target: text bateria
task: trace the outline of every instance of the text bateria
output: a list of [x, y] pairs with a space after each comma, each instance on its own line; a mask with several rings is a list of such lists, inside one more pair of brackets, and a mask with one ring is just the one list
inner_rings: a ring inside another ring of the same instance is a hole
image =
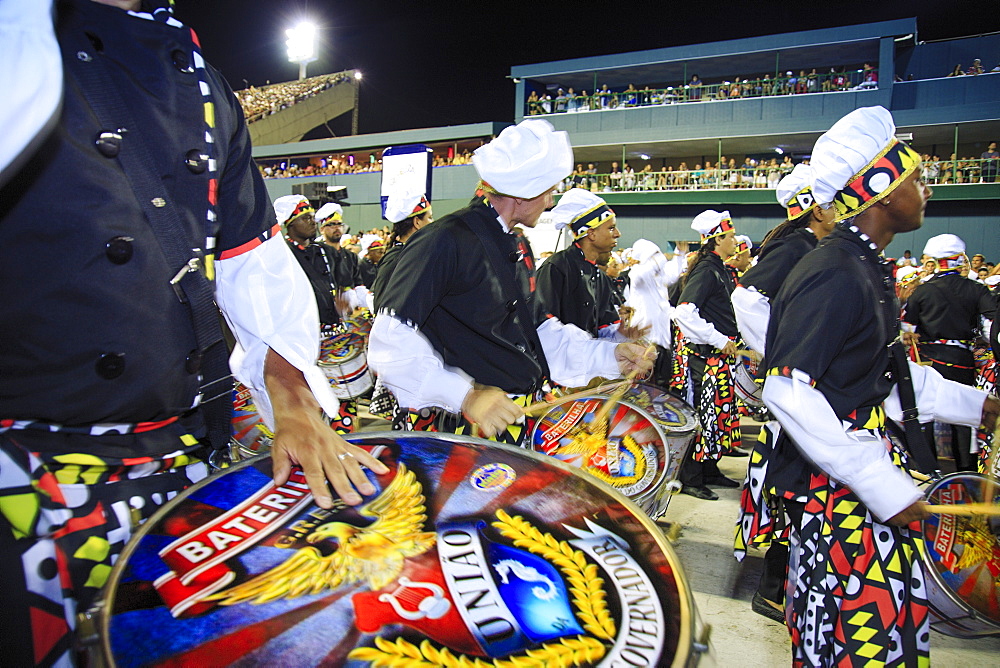
[[205, 480], [175, 499], [144, 525], [115, 566], [105, 594], [106, 608], [97, 610], [104, 659], [115, 666], [229, 664], [386, 666], [528, 665], [603, 666], [690, 665], [695, 657], [693, 602], [675, 556], [659, 531], [634, 505], [573, 469], [534, 453], [460, 436], [380, 433], [349, 436], [348, 441], [367, 448], [390, 467], [386, 475], [367, 474], [378, 491], [355, 508], [338, 502], [330, 511], [316, 506], [300, 471], [279, 487], [272, 484], [270, 457], [257, 457]]

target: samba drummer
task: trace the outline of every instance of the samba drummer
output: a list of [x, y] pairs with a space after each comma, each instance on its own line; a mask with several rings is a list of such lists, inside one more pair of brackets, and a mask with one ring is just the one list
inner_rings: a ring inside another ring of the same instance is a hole
[[[926, 241], [923, 255], [934, 259], [937, 266], [932, 278], [915, 288], [908, 298], [902, 317], [906, 333], [903, 338], [918, 347], [920, 356], [945, 378], [970, 386], [976, 386], [976, 369], [973, 351], [975, 340], [983, 331], [988, 332], [996, 310], [995, 298], [983, 284], [962, 277], [961, 270], [968, 265], [964, 240], [953, 234], [940, 234]], [[966, 426], [951, 425], [951, 454], [957, 470], [972, 471], [977, 469], [972, 443], [972, 430]], [[924, 435], [932, 452], [936, 451], [934, 423], [923, 424]]]
[[695, 441], [692, 454], [682, 465], [680, 476], [684, 493], [705, 500], [715, 500], [719, 498], [707, 485], [738, 488], [739, 483], [723, 475], [718, 468], [718, 460], [727, 451], [738, 448], [740, 444], [739, 419], [735, 402], [733, 372], [731, 366], [735, 364], [737, 328], [729, 296], [735, 285], [722, 259], [733, 255], [737, 244], [733, 223], [728, 211], [707, 210], [695, 217], [690, 227], [700, 234], [702, 245], [691, 263], [674, 315], [674, 320], [687, 339], [686, 354], [688, 368], [687, 389], [688, 402], [694, 406], [702, 426]]
[[787, 436], [775, 444], [766, 479], [783, 496], [791, 524], [786, 621], [791, 632], [794, 665], [821, 666], [864, 664], [923, 666], [929, 662], [929, 617], [924, 572], [915, 561], [923, 549], [918, 520], [928, 517], [923, 502], [898, 453], [895, 462], [883, 430], [886, 412], [898, 419], [906, 386], [897, 394], [886, 370], [904, 381], [911, 377], [921, 420], [937, 419], [976, 427], [982, 420], [991, 429], [1000, 410], [1000, 401], [970, 387], [948, 381], [929, 368], [906, 362], [901, 346], [887, 347], [899, 334], [898, 310], [890, 268], [880, 253], [896, 234], [919, 229], [931, 191], [923, 182], [919, 155], [897, 140], [890, 112], [878, 106], [850, 112], [818, 140], [812, 154], [814, 199], [821, 208], [834, 207], [840, 224], [806, 260], [798, 263], [773, 301], [766, 343], [768, 367], [763, 399]]
[[741, 276], [750, 268], [752, 263], [751, 252], [753, 244], [749, 236], [743, 235], [736, 235], [737, 244], [733, 254], [725, 260], [726, 267], [728, 268], [733, 279], [734, 283], [738, 283]]
[[[815, 206], [811, 188], [812, 167], [800, 163], [778, 183], [776, 190], [777, 201], [787, 210], [786, 219], [765, 236], [756, 264], [742, 276], [731, 297], [732, 304], [742, 339], [753, 350], [763, 357], [770, 312], [770, 299], [777, 294], [791, 270], [810, 251], [834, 229], [834, 211]], [[783, 605], [785, 594], [788, 549], [787, 544], [787, 529], [779, 497], [764, 486], [770, 453], [781, 426], [772, 419], [762, 427], [762, 440], [755, 441], [743, 486], [734, 549], [735, 558], [742, 561], [749, 545], [765, 550], [764, 566], [758, 587], [752, 599], [752, 610], [775, 621], [784, 622]]]
[[[299, 195], [288, 195], [277, 198], [273, 204], [276, 216], [281, 225], [288, 245], [310, 283], [320, 318], [320, 336], [324, 341], [321, 348], [337, 336], [337, 328], [341, 321], [340, 312], [343, 307], [339, 305], [337, 299], [338, 289], [325, 255], [319, 244], [313, 243], [316, 233], [315, 211], [306, 197]], [[331, 427], [340, 434], [352, 433], [357, 426], [358, 400], [345, 398], [340, 401], [336, 415], [330, 415]]]
[[350, 315], [358, 307], [371, 307], [370, 294], [362, 279], [358, 255], [350, 250], [343, 247], [341, 242], [346, 231], [347, 227], [343, 219], [343, 206], [334, 202], [328, 202], [320, 207], [315, 216], [321, 235], [318, 247], [322, 251], [328, 265], [330, 274], [337, 289], [336, 297], [344, 301], [345, 305], [339, 309], [344, 316]]
[[373, 295], [373, 312], [378, 311], [382, 294], [394, 270], [402, 249], [413, 234], [434, 221], [432, 207], [425, 194], [421, 192], [395, 191], [390, 194], [386, 203], [386, 219], [393, 224], [388, 243], [388, 248], [378, 265], [375, 280], [370, 287]]
[[402, 405], [409, 408], [416, 428], [431, 429], [441, 413], [447, 414], [438, 428], [464, 434], [474, 422], [484, 435], [517, 444], [524, 438], [523, 407], [533, 402], [546, 379], [570, 386], [582, 386], [595, 376], [614, 377], [633, 371], [646, 371], [653, 365], [641, 345], [596, 340], [580, 329], [543, 316], [532, 289], [534, 278], [511, 230], [517, 225], [533, 228], [542, 212], [551, 206], [554, 188], [572, 170], [572, 150], [566, 132], [557, 132], [545, 121], [531, 119], [505, 129], [491, 142], [477, 149], [472, 159], [486, 192], [469, 206], [417, 232], [406, 244], [382, 296], [371, 335], [369, 362]]
[[536, 296], [543, 310], [565, 324], [572, 324], [596, 337], [620, 341], [636, 339], [643, 335], [644, 331], [621, 321], [614, 305], [616, 290], [600, 265], [607, 262], [621, 235], [614, 212], [601, 198], [582, 188], [573, 188], [563, 195], [550, 215], [557, 229], [569, 229], [573, 236], [573, 243], [568, 247], [552, 255], [538, 270]]

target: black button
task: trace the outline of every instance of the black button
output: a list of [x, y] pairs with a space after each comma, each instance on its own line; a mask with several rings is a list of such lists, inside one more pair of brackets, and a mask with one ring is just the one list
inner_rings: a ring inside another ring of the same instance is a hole
[[190, 374], [194, 374], [200, 371], [203, 356], [201, 352], [197, 350], [192, 350], [185, 359], [185, 370]]
[[506, 310], [511, 313], [515, 311], [517, 307], [517, 299], [513, 299], [508, 301], [505, 305]]
[[106, 244], [106, 254], [108, 258], [112, 263], [120, 265], [128, 262], [132, 258], [134, 250], [132, 245], [134, 238], [127, 236], [117, 236], [109, 240]]
[[95, 144], [99, 152], [104, 156], [110, 158], [116, 157], [120, 151], [122, 142], [122, 135], [115, 131], [101, 131], [95, 140]]
[[175, 50], [171, 52], [171, 60], [176, 69], [184, 73], [192, 73], [194, 70], [190, 63], [190, 56], [185, 52], [181, 50]]
[[95, 366], [97, 374], [106, 379], [115, 379], [123, 374], [125, 366], [124, 353], [104, 353], [98, 360]]
[[188, 169], [195, 174], [202, 174], [206, 169], [209, 156], [199, 149], [192, 149], [186, 153], [184, 162]]

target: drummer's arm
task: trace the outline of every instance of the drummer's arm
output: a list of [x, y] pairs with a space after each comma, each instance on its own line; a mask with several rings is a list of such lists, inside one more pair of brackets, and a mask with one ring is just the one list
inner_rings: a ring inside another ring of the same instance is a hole
[[692, 343], [713, 346], [720, 350], [724, 349], [731, 341], [726, 335], [716, 330], [714, 326], [700, 316], [697, 306], [690, 302], [683, 302], [674, 309], [673, 318], [684, 334]]
[[893, 464], [881, 438], [866, 430], [847, 431], [823, 394], [814, 387], [807, 374], [796, 369], [787, 375], [769, 374], [764, 384], [763, 400], [801, 453], [819, 469], [838, 482], [850, 488], [873, 514], [883, 521], [890, 521], [919, 502], [921, 495], [908, 475]]
[[376, 315], [369, 340], [368, 362], [395, 397], [401, 407], [416, 409], [431, 407], [439, 407], [449, 412], [460, 413], [465, 398], [473, 388], [473, 380], [461, 370], [446, 365], [427, 339], [417, 329], [384, 312]]
[[216, 300], [236, 338], [236, 345], [230, 363], [235, 376], [252, 390], [259, 411], [266, 424], [274, 427], [275, 438], [271, 449], [275, 482], [281, 485], [287, 478], [293, 463], [301, 466], [318, 505], [327, 508], [332, 506], [327, 479], [345, 502], [352, 505], [362, 502], [352, 483], [363, 493], [374, 493], [360, 464], [366, 465], [378, 474], [386, 468], [361, 449], [348, 444], [321, 419], [320, 408], [330, 415], [337, 415], [339, 405], [324, 374], [316, 364], [319, 348], [319, 322], [315, 298], [308, 282], [280, 234], [275, 236], [245, 252], [222, 256], [216, 263]]
[[587, 385], [594, 377], [615, 378], [623, 374], [615, 354], [617, 346], [635, 346], [627, 343], [617, 344], [612, 341], [593, 338], [586, 332], [573, 325], [565, 324], [554, 317], [546, 318], [538, 327], [537, 331], [553, 381], [564, 386], [573, 387]]
[[[987, 392], [957, 382], [944, 379], [939, 372], [929, 366], [925, 366], [909, 361], [909, 365], [920, 422], [936, 421], [975, 428], [984, 423], [990, 430], [995, 426], [997, 399], [989, 396]], [[902, 421], [902, 411], [898, 391], [898, 387], [894, 386], [891, 393], [884, 403], [887, 416], [896, 421]]]
[[737, 286], [731, 296], [731, 300], [738, 328], [743, 339], [749, 347], [762, 355], [765, 353], [765, 344], [767, 328], [770, 316], [770, 304], [767, 298], [755, 289], [742, 286]]

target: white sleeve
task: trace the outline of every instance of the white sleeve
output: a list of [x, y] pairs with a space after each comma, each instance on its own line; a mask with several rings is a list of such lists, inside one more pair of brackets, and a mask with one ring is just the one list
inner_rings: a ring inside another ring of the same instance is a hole
[[737, 286], [731, 296], [732, 303], [738, 328], [745, 343], [751, 348], [762, 355], [765, 353], [765, 346], [766, 334], [770, 316], [770, 305], [768, 299], [754, 288], [747, 288], [743, 286]]
[[822, 471], [838, 482], [850, 488], [875, 516], [884, 522], [923, 497], [910, 478], [892, 462], [882, 438], [872, 437], [868, 431], [846, 431], [822, 393], [807, 382], [783, 376], [768, 376], [764, 384], [763, 400], [803, 455]]
[[617, 343], [627, 341], [627, 339], [618, 332], [622, 323], [616, 322], [603, 327], [598, 328], [598, 337], [603, 340], [613, 341]]
[[697, 306], [689, 302], [679, 305], [674, 309], [673, 318], [681, 329], [683, 334], [693, 343], [711, 345], [721, 350], [729, 342], [729, 338], [714, 328], [712, 324], [701, 318]]
[[353, 289], [354, 297], [357, 301], [357, 305], [358, 305], [371, 311], [373, 310], [373, 296], [370, 290], [366, 286], [362, 285], [356, 287]]
[[0, 184], [6, 182], [20, 167], [56, 124], [63, 94], [63, 73], [61, 51], [54, 32], [52, 1], [26, 0], [3, 0], [0, 4], [0, 59], [5, 65], [2, 80], [5, 99], [0, 108], [0, 127], [4, 128], [0, 136]]
[[537, 331], [548, 365], [551, 377], [554, 382], [567, 387], [576, 387], [586, 385], [595, 377], [616, 378], [622, 376], [615, 355], [616, 343], [610, 341], [595, 339], [586, 332], [573, 325], [564, 324], [554, 317], [549, 318], [538, 327]]
[[[909, 360], [909, 365], [920, 422], [937, 421], [976, 428], [980, 425], [982, 417], [982, 408], [987, 396], [986, 392], [967, 385], [944, 379], [942, 375], [930, 366], [924, 366]], [[884, 402], [887, 416], [897, 421], [902, 421], [902, 410], [898, 390], [898, 386], [894, 386], [891, 393]]]
[[667, 287], [671, 286], [677, 282], [682, 274], [687, 270], [686, 256], [682, 253], [676, 253], [672, 259], [666, 262], [663, 283]]
[[466, 396], [473, 387], [473, 379], [462, 370], [446, 365], [427, 339], [415, 328], [386, 313], [376, 315], [369, 339], [368, 362], [396, 398], [401, 407], [415, 409], [433, 406], [442, 408], [449, 412], [459, 413]]
[[229, 362], [235, 378], [251, 390], [262, 418], [268, 426], [273, 427], [273, 413], [263, 378], [264, 360], [270, 348], [302, 372], [315, 398], [328, 415], [337, 415], [339, 405], [322, 370], [317, 365], [319, 350], [319, 318], [314, 294], [308, 279], [282, 237], [277, 234], [253, 249], [230, 258], [215, 261], [216, 299], [237, 341]]

